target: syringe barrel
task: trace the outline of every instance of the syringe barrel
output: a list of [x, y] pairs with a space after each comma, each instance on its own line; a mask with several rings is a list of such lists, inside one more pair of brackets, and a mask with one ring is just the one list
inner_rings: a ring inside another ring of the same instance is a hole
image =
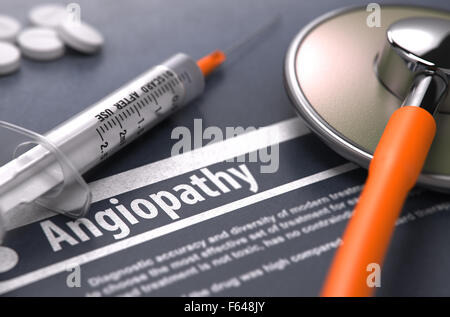
[[204, 89], [204, 76], [193, 59], [183, 53], [178, 53], [159, 65], [152, 68], [114, 92], [58, 126], [46, 134], [49, 141], [61, 150], [81, 174], [106, 159], [175, 111], [182, 107], [201, 94]]
[[4, 122], [0, 124], [4, 132], [16, 136], [15, 140], [23, 140], [22, 135], [31, 137], [32, 143], [38, 144], [21, 155], [21, 145], [30, 143], [25, 141], [10, 142], [11, 155], [18, 156], [0, 167], [0, 214], [6, 214], [20, 205], [36, 202], [50, 210], [75, 217], [83, 215], [89, 207], [91, 196], [86, 184], [80, 176], [94, 166], [106, 159], [175, 111], [188, 103], [204, 91], [204, 77], [196, 62], [185, 54], [176, 54], [161, 64], [149, 70], [111, 94], [55, 128], [43, 136], [19, 127]]

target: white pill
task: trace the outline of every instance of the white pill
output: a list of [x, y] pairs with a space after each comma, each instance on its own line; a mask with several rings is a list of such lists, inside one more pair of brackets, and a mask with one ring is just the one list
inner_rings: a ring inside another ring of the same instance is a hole
[[29, 19], [32, 24], [36, 26], [41, 27], [56, 28], [59, 24], [63, 22], [67, 15], [66, 9], [63, 5], [57, 4], [43, 4], [45, 5], [40, 5], [33, 8], [31, 10], [29, 13]]
[[11, 17], [4, 15], [0, 15], [0, 41], [5, 41], [14, 42], [18, 33], [20, 32], [21, 26], [19, 22], [15, 19]]
[[12, 44], [8, 42], [0, 42], [0, 75], [4, 75], [9, 74], [15, 71], [19, 68], [20, 64], [20, 52], [17, 47]]
[[64, 54], [65, 48], [63, 43], [58, 36], [57, 32], [55, 30], [46, 28], [30, 28], [21, 32], [18, 37], [17, 41], [22, 52], [24, 56], [28, 57], [32, 59], [43, 61], [47, 61], [56, 59], [60, 57]]
[[86, 23], [81, 21], [77, 23], [66, 19], [63, 23], [58, 26], [58, 33], [60, 37], [65, 43], [65, 44], [74, 49], [83, 53], [90, 54], [97, 52], [102, 46], [104, 42], [103, 36], [95, 29], [91, 26]]

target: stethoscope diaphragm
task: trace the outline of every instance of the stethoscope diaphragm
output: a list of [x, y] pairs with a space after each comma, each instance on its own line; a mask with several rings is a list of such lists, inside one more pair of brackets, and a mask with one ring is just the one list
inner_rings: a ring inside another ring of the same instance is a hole
[[[365, 7], [339, 10], [320, 17], [307, 26], [294, 38], [287, 52], [285, 63], [285, 81], [287, 90], [294, 106], [313, 131], [339, 154], [363, 166], [368, 166], [379, 139], [391, 115], [402, 102], [401, 97], [389, 89], [378, 78], [376, 63], [382, 52], [386, 42], [386, 28], [396, 21], [411, 17], [432, 17], [450, 20], [450, 13], [426, 8], [411, 6], [383, 6], [381, 14], [382, 27], [370, 27], [367, 23], [368, 12]], [[448, 96], [439, 109], [439, 113], [435, 116], [438, 127], [438, 131], [423, 171], [417, 183], [436, 189], [450, 191], [450, 149], [448, 141], [450, 136], [450, 100]]]

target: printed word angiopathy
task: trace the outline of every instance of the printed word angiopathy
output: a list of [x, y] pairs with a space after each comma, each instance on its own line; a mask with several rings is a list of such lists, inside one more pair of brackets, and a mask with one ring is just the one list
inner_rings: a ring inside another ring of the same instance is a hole
[[254, 193], [258, 192], [258, 185], [255, 179], [245, 164], [241, 164], [236, 168], [229, 168], [225, 171], [212, 172], [207, 168], [200, 169], [201, 176], [193, 175], [189, 177], [189, 183], [180, 184], [167, 191], [165, 190], [150, 194], [145, 198], [136, 198], [127, 206], [121, 204], [117, 198], [108, 199], [112, 207], [97, 212], [90, 211], [89, 218], [81, 218], [66, 222], [63, 227], [50, 220], [41, 221], [40, 225], [53, 251], [58, 251], [65, 247], [75, 245], [103, 235], [105, 231], [113, 234], [114, 239], [123, 239], [130, 234], [130, 226], [138, 223], [142, 220], [154, 219], [159, 215], [167, 216], [172, 221], [179, 220], [183, 204], [194, 205], [210, 197], [216, 197], [234, 190], [245, 188]]

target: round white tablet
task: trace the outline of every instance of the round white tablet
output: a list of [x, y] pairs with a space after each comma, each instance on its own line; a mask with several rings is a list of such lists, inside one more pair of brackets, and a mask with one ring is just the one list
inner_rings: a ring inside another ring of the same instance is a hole
[[20, 33], [17, 39], [18, 44], [24, 56], [28, 57], [32, 59], [43, 61], [47, 61], [56, 59], [60, 57], [64, 54], [65, 48], [63, 43], [58, 36], [57, 32], [55, 30], [46, 28], [30, 28], [26, 29]]
[[75, 23], [72, 21], [66, 19], [63, 23], [58, 26], [58, 33], [61, 39], [70, 47], [80, 52], [88, 54], [92, 54], [98, 51], [102, 46], [104, 42], [103, 36], [95, 29], [91, 26], [84, 22]]
[[21, 26], [19, 22], [15, 19], [11, 17], [4, 15], [0, 15], [0, 41], [5, 41], [14, 42], [18, 33], [19, 33]]
[[20, 52], [17, 47], [12, 44], [8, 42], [0, 42], [0, 75], [4, 75], [9, 74], [15, 71], [19, 68], [20, 64]]
[[19, 260], [19, 256], [18, 255], [13, 249], [6, 247], [0, 246], [0, 273], [6, 272], [10, 270], [16, 266]]
[[32, 8], [29, 14], [29, 18], [30, 22], [36, 26], [42, 27], [55, 28], [61, 23], [62, 23], [67, 15], [67, 12], [65, 6], [58, 4], [43, 4]]

